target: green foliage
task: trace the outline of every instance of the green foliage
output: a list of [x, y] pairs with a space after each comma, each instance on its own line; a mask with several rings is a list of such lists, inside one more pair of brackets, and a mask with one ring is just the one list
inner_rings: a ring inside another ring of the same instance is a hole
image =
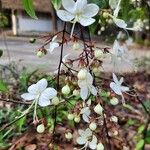
[[8, 25], [8, 19], [4, 14], [0, 12], [0, 27], [4, 27]]
[[143, 148], [144, 144], [145, 143], [143, 139], [141, 139], [136, 145], [136, 146], [135, 150], [141, 150]]
[[148, 130], [146, 135], [145, 142], [148, 144], [150, 144], [150, 130]]
[[20, 79], [19, 84], [20, 82], [19, 86], [20, 84], [20, 89], [19, 87], [20, 91], [26, 91], [26, 90], [28, 86], [28, 84], [30, 80], [30, 78], [34, 76], [37, 71], [37, 70], [32, 71], [34, 72], [28, 73], [26, 71], [22, 72], [19, 79]]
[[2, 80], [0, 80], [0, 91], [5, 92], [9, 91], [8, 90], [7, 84]]
[[23, 5], [28, 15], [34, 19], [38, 19], [35, 13], [33, 6], [33, 1], [31, 0], [22, 0]]
[[141, 20], [145, 19], [145, 10], [141, 8], [137, 8], [139, 9], [133, 9], [129, 11], [128, 16], [130, 19], [131, 17], [133, 21], [136, 21], [138, 19], [143, 19]]
[[132, 125], [136, 124], [136, 120], [130, 119], [129, 119], [127, 123], [128, 126], [132, 126]]
[[87, 0], [91, 3], [95, 3], [96, 4], [101, 8], [107, 8], [108, 6], [109, 1], [107, 0]]
[[138, 134], [144, 133], [143, 132], [145, 128], [145, 125], [141, 125], [138, 129]]
[[52, 3], [55, 9], [57, 10], [61, 7], [62, 1], [60, 0], [51, 0]]

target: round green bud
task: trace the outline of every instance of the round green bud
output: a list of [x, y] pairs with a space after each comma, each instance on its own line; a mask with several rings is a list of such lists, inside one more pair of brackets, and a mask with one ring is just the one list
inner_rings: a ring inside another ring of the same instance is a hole
[[70, 94], [71, 91], [69, 86], [67, 85], [66, 85], [61, 89], [63, 90], [61, 90], [64, 95], [66, 95]]
[[97, 146], [97, 150], [104, 150], [104, 145], [102, 143], [98, 143]]
[[91, 122], [93, 123], [90, 123], [89, 128], [93, 131], [95, 131], [97, 127], [97, 124], [95, 122]]
[[57, 105], [58, 105], [60, 101], [58, 97], [57, 96], [52, 99], [52, 104], [56, 106]]
[[38, 133], [43, 133], [45, 130], [45, 126], [43, 124], [39, 124], [41, 125], [38, 125], [36, 129]]
[[69, 119], [67, 120], [73, 120], [74, 118], [74, 114], [68, 114], [67, 118]]

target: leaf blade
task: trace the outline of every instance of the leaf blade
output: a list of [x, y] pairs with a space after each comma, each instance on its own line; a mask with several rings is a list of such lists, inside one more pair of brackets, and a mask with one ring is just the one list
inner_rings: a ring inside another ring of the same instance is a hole
[[33, 7], [33, 1], [31, 0], [22, 0], [23, 5], [25, 10], [30, 17], [34, 19], [38, 19], [35, 13], [35, 11]]

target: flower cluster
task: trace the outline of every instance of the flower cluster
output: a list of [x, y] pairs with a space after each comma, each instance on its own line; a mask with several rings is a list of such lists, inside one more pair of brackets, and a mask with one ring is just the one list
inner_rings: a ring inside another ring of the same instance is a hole
[[[121, 97], [122, 104], [125, 104], [125, 99], [124, 95], [129, 91], [129, 87], [123, 85], [123, 77], [121, 77], [119, 81], [115, 73], [118, 71], [114, 70], [112, 74], [114, 80], [109, 82], [109, 90], [102, 86], [101, 78], [101, 74], [103, 66], [103, 61], [107, 56], [109, 54], [114, 65], [118, 64], [123, 61], [125, 62], [125, 66], [128, 62], [130, 65], [130, 61], [127, 61], [128, 55], [128, 51], [127, 44], [122, 44], [119, 40], [121, 37], [120, 33], [115, 41], [112, 49], [107, 48], [100, 48], [95, 45], [92, 41], [85, 39], [84, 32], [80, 29], [81, 35], [73, 34], [74, 30], [75, 24], [78, 23], [83, 26], [88, 26], [92, 24], [96, 21], [94, 17], [98, 14], [99, 8], [97, 5], [92, 3], [88, 4], [86, 0], [62, 0], [63, 9], [58, 9], [56, 12], [58, 17], [64, 22], [69, 22], [73, 24], [71, 34], [71, 39], [68, 35], [68, 33], [66, 30], [66, 23], [65, 23], [64, 30], [55, 34], [52, 38], [48, 39], [45, 45], [49, 44], [49, 48], [47, 50], [52, 54], [54, 53], [54, 49], [61, 46], [61, 52], [59, 64], [58, 68], [55, 72], [56, 85], [53, 86], [58, 88], [56, 90], [52, 87], [48, 87], [48, 83], [46, 79], [42, 79], [35, 84], [31, 85], [28, 89], [28, 93], [22, 94], [21, 96], [24, 100], [29, 101], [33, 101], [32, 105], [27, 109], [26, 114], [34, 105], [34, 121], [37, 121], [37, 105], [45, 107], [50, 105], [54, 107], [55, 112], [53, 113], [57, 116], [57, 106], [62, 105], [67, 111], [67, 118], [69, 122], [78, 126], [78, 137], [76, 137], [76, 141], [78, 145], [83, 146], [81, 149], [88, 149], [104, 150], [106, 145], [108, 144], [109, 139], [115, 137], [119, 135], [118, 126], [118, 121], [119, 119], [116, 114], [115, 116], [113, 110], [111, 113], [110, 109], [114, 108], [120, 102], [119, 98]], [[110, 17], [115, 24], [119, 27], [125, 30], [139, 30], [143, 26], [139, 23], [136, 23], [133, 28], [128, 28], [126, 22], [118, 17], [119, 12], [121, 8], [121, 0], [109, 0], [109, 4], [113, 12], [113, 16], [109, 13], [102, 14], [106, 17]], [[72, 50], [77, 50], [84, 49], [77, 58], [70, 59], [68, 54], [63, 57], [64, 44], [70, 43], [68, 42], [73, 42]], [[73, 140], [74, 135], [73, 131], [66, 131], [64, 136], [69, 142]], [[44, 132], [45, 128], [41, 123], [37, 128], [37, 131], [40, 133]], [[57, 39], [60, 34], [62, 37], [61, 42]], [[103, 92], [103, 89], [106, 90], [105, 95], [106, 96], [102, 96]], [[54, 130], [58, 119], [55, 118]], [[68, 104], [69, 104], [74, 106], [68, 109]], [[74, 103], [72, 104], [71, 101], [72, 99]], [[80, 46], [83, 44], [83, 47]]]

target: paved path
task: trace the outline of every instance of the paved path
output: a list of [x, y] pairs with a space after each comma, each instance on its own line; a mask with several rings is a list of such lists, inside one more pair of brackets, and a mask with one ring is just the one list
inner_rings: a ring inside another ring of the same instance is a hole
[[[6, 44], [8, 49], [9, 50], [10, 58], [11, 61], [15, 61], [18, 65], [18, 67], [21, 66], [27, 66], [30, 71], [30, 69], [32, 70], [36, 68], [49, 71], [54, 71], [58, 64], [59, 54], [60, 50], [59, 48], [55, 50], [54, 54], [52, 55], [49, 54], [42, 58], [38, 58], [36, 55], [36, 49], [42, 45], [42, 44], [41, 40], [34, 44], [29, 43], [29, 38], [22, 39], [21, 37], [19, 38], [11, 38], [7, 39], [6, 43], [1, 39], [0, 40], [0, 49], [2, 49], [4, 50], [4, 54], [0, 59], [0, 64], [2, 64], [4, 65], [9, 63], [8, 54], [7, 50], [6, 49]], [[144, 49], [142, 48], [137, 50], [133, 49], [130, 52], [131, 56], [132, 55], [136, 58], [145, 56], [149, 56], [150, 58], [150, 50]], [[76, 57], [81, 52], [77, 51], [73, 51], [73, 50], [68, 48], [68, 46], [65, 46], [65, 54], [70, 53], [70, 58]], [[111, 70], [111, 65], [106, 63], [105, 66], [107, 66], [109, 69], [106, 70]], [[97, 40], [98, 45], [103, 45], [105, 44], [100, 44]]]

